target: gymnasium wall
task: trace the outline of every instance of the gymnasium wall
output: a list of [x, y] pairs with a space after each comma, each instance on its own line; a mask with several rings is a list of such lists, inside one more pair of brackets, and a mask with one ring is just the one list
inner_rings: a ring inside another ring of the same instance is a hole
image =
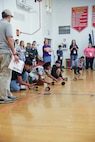
[[[91, 24], [92, 18], [91, 16], [92, 12], [92, 5], [95, 5], [95, 0], [51, 0], [51, 7], [50, 11], [48, 10], [47, 9], [47, 0], [42, 0], [42, 2], [35, 2], [35, 0], [25, 0], [30, 4], [28, 5], [32, 5], [32, 9], [29, 11], [23, 9], [17, 6], [16, 1], [17, 0], [0, 0], [0, 13], [1, 13], [3, 9], [9, 9], [13, 12], [14, 16], [11, 23], [12, 23], [14, 38], [14, 39], [18, 38], [19, 40], [23, 40], [26, 42], [25, 43], [34, 41], [35, 40], [37, 41], [38, 51], [40, 56], [42, 56], [42, 47], [44, 39], [45, 38], [46, 38], [50, 39], [51, 43], [51, 45], [54, 51], [52, 55], [52, 60], [54, 63], [54, 56], [56, 61], [56, 50], [58, 49], [58, 45], [62, 43], [64, 38], [66, 39], [67, 46], [67, 50], [64, 50], [64, 64], [67, 57], [68, 59], [70, 55], [69, 46], [71, 44], [71, 40], [74, 39], [76, 40], [79, 47], [79, 58], [82, 54], [83, 56], [83, 51], [86, 46], [87, 48], [88, 42], [88, 34], [93, 30], [95, 34], [95, 28], [93, 28]], [[82, 6], [88, 6], [88, 26], [83, 31], [79, 32], [72, 28], [71, 25], [71, 11], [72, 7], [80, 7]], [[70, 27], [70, 34], [59, 34], [58, 31], [58, 27], [61, 26], [67, 26], [69, 25]], [[17, 36], [16, 35], [16, 29], [18, 29], [22, 32], [19, 37]], [[0, 17], [1, 19], [1, 14]]]
[[[65, 59], [70, 57], [70, 53], [69, 48], [72, 39], [75, 39], [79, 47], [79, 56], [84, 55], [83, 51], [85, 47], [86, 48], [88, 44], [88, 40], [89, 36], [88, 37], [89, 32], [91, 34], [93, 29], [95, 35], [95, 28], [93, 27], [92, 26], [92, 5], [95, 5], [95, 0], [60, 0], [56, 1], [58, 0], [53, 0], [53, 46], [55, 49], [56, 52], [56, 48], [57, 50], [59, 44], [62, 43], [64, 38], [66, 39], [67, 45], [67, 50], [63, 50], [64, 52], [64, 61], [65, 63]], [[79, 32], [72, 28], [71, 23], [71, 17], [72, 13], [71, 11], [72, 7], [80, 7], [82, 6], [88, 6], [88, 24], [87, 28], [86, 28], [80, 32]], [[59, 34], [58, 31], [58, 27], [61, 26], [67, 26], [69, 25], [70, 27], [70, 34]]]

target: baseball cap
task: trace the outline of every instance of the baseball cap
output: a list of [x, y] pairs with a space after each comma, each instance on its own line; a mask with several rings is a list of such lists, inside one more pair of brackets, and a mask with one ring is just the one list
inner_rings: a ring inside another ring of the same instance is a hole
[[14, 17], [13, 16], [13, 15], [10, 10], [6, 9], [3, 11], [1, 12], [4, 13], [8, 16]]

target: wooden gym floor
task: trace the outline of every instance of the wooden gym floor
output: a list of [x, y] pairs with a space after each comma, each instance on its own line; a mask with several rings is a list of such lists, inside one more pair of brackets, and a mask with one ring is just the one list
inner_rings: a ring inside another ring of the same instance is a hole
[[53, 86], [49, 86], [52, 88], [48, 94], [44, 94], [44, 87], [39, 87], [39, 91], [28, 90], [24, 90], [17, 93], [13, 93], [13, 94], [18, 96], [19, 100], [15, 101], [14, 103], [8, 104], [0, 104], [0, 142], [95, 142], [95, 71], [85, 71], [82, 75], [83, 80], [72, 81], [74, 76], [73, 73], [68, 69], [64, 69], [63, 75], [69, 79], [66, 82], [65, 86], [60, 85], [61, 82], [60, 82]]

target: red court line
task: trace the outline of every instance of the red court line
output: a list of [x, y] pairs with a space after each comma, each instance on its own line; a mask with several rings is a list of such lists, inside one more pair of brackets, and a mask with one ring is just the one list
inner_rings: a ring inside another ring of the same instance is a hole
[[0, 112], [4, 112], [12, 108], [22, 104], [36, 98], [42, 95], [42, 93], [40, 93], [36, 95], [23, 100], [19, 101], [20, 102], [11, 103], [11, 105], [5, 106], [4, 107], [0, 109]]

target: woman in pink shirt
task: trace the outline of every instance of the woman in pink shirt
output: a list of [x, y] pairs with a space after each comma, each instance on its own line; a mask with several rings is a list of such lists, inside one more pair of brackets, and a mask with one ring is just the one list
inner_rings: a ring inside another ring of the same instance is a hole
[[93, 64], [95, 52], [95, 48], [92, 47], [91, 43], [89, 43], [88, 47], [84, 49], [84, 53], [86, 57], [86, 69], [90, 68], [89, 67], [90, 65], [90, 67], [93, 71]]

